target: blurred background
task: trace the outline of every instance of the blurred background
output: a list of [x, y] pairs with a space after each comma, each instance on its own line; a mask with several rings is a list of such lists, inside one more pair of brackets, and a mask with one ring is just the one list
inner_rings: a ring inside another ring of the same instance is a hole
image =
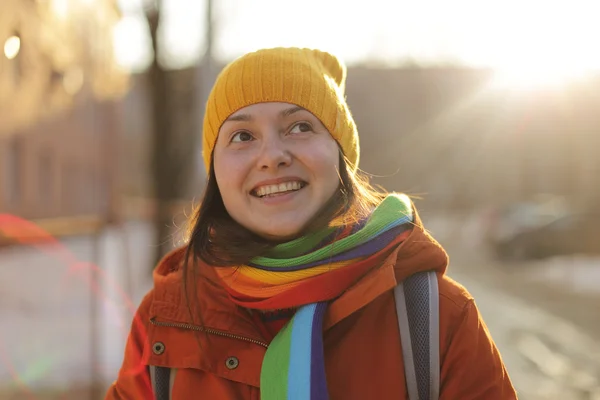
[[361, 134], [361, 168], [372, 175], [374, 183], [413, 195], [428, 228], [450, 253], [449, 274], [473, 293], [522, 399], [600, 399], [600, 97], [599, 6], [592, 0], [389, 1], [305, 0], [301, 3], [261, 0], [1, 0], [0, 11], [0, 399], [100, 399], [118, 371], [133, 312], [152, 284], [151, 273], [157, 259], [181, 242], [192, 204], [200, 198], [204, 183], [200, 136], [204, 102], [219, 69], [235, 57], [259, 48], [277, 46], [315, 47], [339, 54], [349, 65], [347, 97]]

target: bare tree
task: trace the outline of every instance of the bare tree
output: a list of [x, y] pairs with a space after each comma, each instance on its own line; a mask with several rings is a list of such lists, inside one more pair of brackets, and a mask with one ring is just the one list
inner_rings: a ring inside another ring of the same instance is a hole
[[155, 265], [173, 246], [173, 204], [177, 201], [188, 197], [190, 181], [194, 175], [194, 150], [197, 146], [197, 126], [194, 114], [196, 109], [194, 75], [185, 70], [179, 71], [167, 71], [160, 61], [158, 33], [160, 22], [160, 1], [156, 1], [155, 6], [146, 10], [146, 14], [151, 34], [154, 56], [148, 75], [151, 89], [152, 135], [152, 180], [155, 204], [154, 222], [156, 235]]

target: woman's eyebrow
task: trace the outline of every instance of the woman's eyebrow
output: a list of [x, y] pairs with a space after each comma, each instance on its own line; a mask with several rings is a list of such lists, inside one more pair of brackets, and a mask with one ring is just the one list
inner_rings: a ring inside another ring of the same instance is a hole
[[233, 115], [227, 118], [225, 121], [251, 121], [254, 119], [252, 115], [246, 114], [235, 114], [237, 115]]
[[304, 111], [305, 109], [301, 107], [297, 106], [295, 106], [282, 110], [279, 114], [280, 118], [288, 117], [289, 116], [299, 111]]
[[[227, 118], [226, 121], [235, 121], [240, 122], [238, 121], [246, 122], [253, 121], [254, 117], [249, 114], [236, 114]], [[304, 111], [304, 108], [298, 106], [294, 106], [283, 110], [279, 112], [279, 117], [284, 118], [289, 116], [299, 111]]]

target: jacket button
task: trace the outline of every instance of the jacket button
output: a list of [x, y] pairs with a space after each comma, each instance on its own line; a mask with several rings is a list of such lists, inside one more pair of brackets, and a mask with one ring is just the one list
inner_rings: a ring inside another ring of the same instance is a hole
[[238, 358], [231, 356], [233, 357], [228, 357], [225, 364], [228, 369], [232, 370], [237, 368], [239, 364], [239, 362]]
[[165, 349], [165, 345], [161, 342], [155, 342], [152, 347], [152, 350], [155, 355], [160, 355], [164, 353]]

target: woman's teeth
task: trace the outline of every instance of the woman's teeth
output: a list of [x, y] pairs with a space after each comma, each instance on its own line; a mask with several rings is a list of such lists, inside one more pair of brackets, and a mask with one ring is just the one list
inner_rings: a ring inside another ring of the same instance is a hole
[[291, 191], [295, 191], [300, 189], [305, 186], [305, 183], [298, 181], [289, 181], [291, 182], [286, 182], [278, 184], [272, 185], [267, 185], [259, 187], [255, 191], [256, 196], [261, 197], [283, 193]]

